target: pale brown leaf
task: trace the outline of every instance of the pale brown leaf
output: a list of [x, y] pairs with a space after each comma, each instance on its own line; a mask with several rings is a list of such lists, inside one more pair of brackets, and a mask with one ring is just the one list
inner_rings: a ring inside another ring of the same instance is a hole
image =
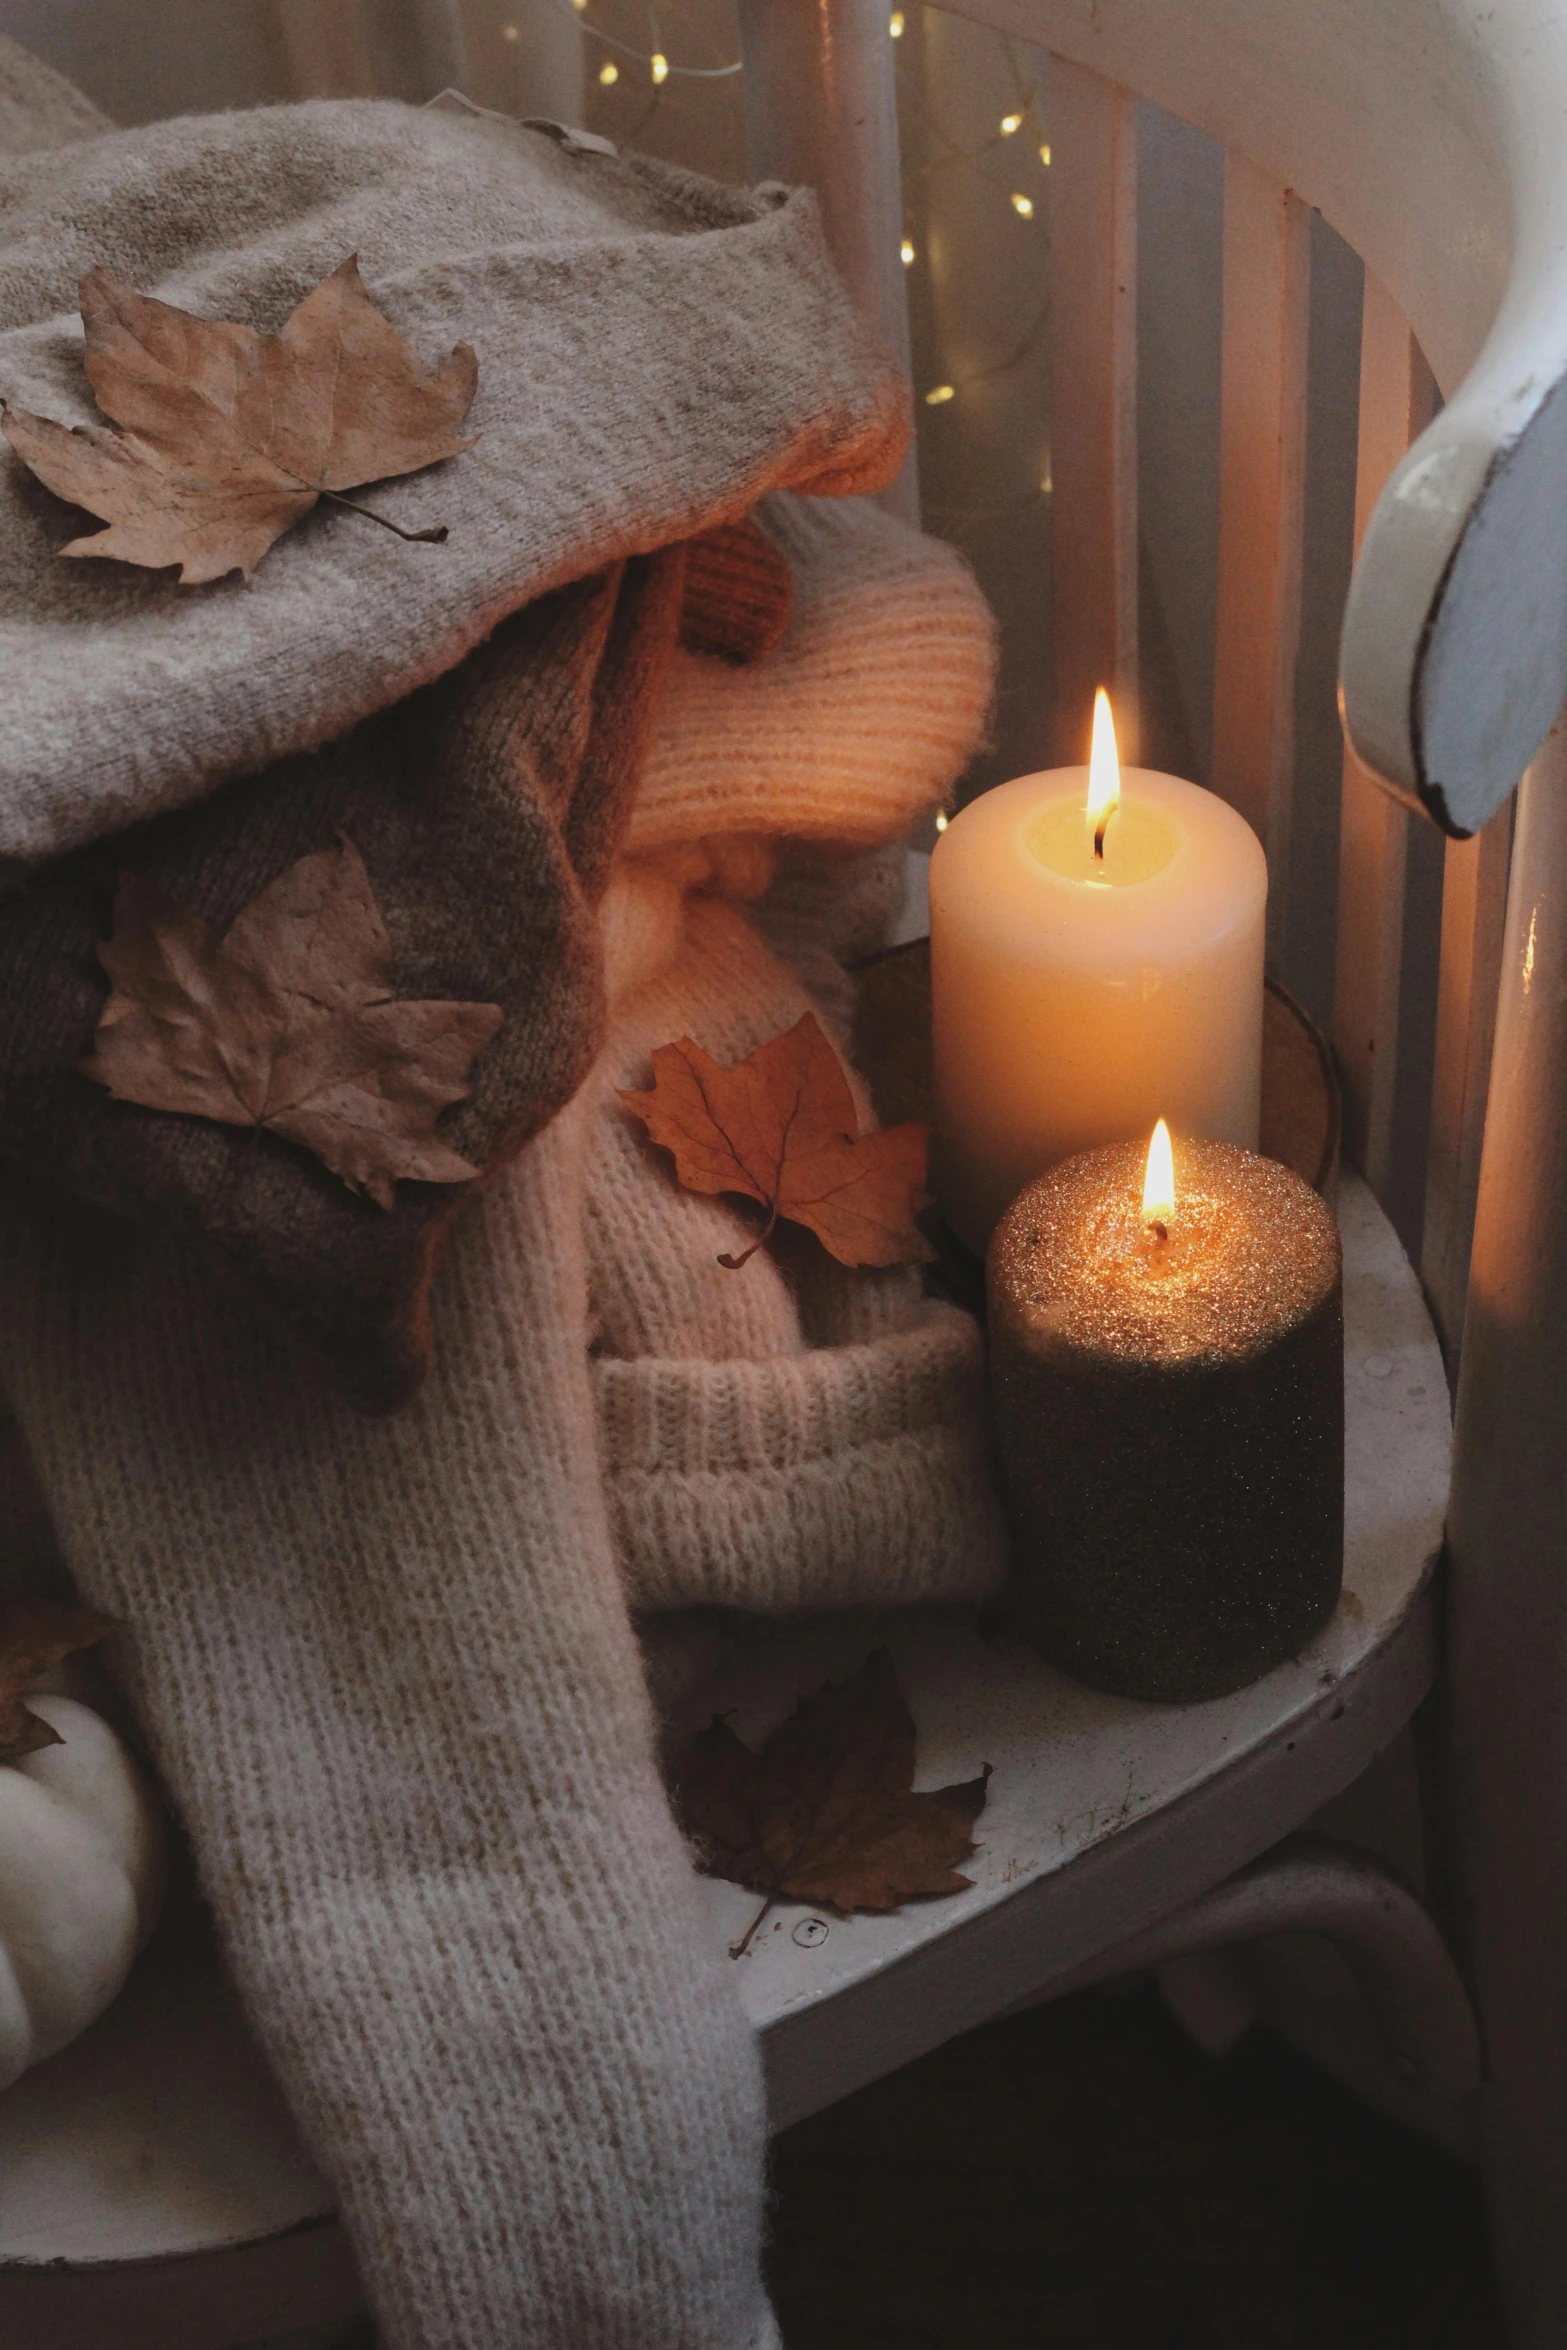
[[934, 1254], [913, 1220], [923, 1202], [930, 1128], [917, 1122], [863, 1135], [840, 1059], [812, 1013], [727, 1070], [687, 1037], [653, 1052], [653, 1089], [621, 1091], [622, 1103], [646, 1125], [651, 1141], [672, 1151], [680, 1184], [704, 1194], [737, 1193], [757, 1201], [767, 1213], [764, 1239], [778, 1217], [813, 1230], [835, 1258], [854, 1267], [929, 1261]]
[[248, 578], [269, 546], [323, 496], [418, 470], [474, 445], [460, 431], [477, 389], [477, 361], [465, 343], [429, 372], [370, 299], [353, 255], [304, 298], [275, 336], [233, 322], [205, 320], [123, 287], [102, 267], [80, 281], [86, 370], [101, 410], [121, 428], [67, 427], [12, 406], [0, 413], [0, 430], [51, 491], [105, 520], [110, 529], [66, 544], [64, 556], [110, 557], [155, 569], [178, 565], [183, 584], [211, 581], [238, 567]]
[[985, 1804], [989, 1765], [977, 1779], [918, 1794], [912, 1790], [916, 1753], [915, 1730], [887, 1651], [875, 1652], [858, 1673], [803, 1700], [756, 1754], [718, 1717], [674, 1759], [670, 1788], [678, 1820], [705, 1870], [775, 1899], [794, 1899], [844, 1912], [891, 1912], [911, 1899], [955, 1894], [971, 1884], [956, 1868], [976, 1850], [971, 1830]]
[[503, 1021], [497, 1005], [395, 998], [390, 945], [362, 859], [346, 837], [335, 848], [300, 858], [256, 897], [220, 939], [198, 915], [174, 906], [155, 886], [128, 875], [119, 883], [114, 934], [98, 951], [113, 986], [82, 1072], [127, 1102], [240, 1126], [262, 1126], [305, 1147], [347, 1184], [390, 1209], [396, 1178], [454, 1184], [478, 1173], [434, 1131], [441, 1112], [468, 1094], [471, 1065]]
[[59, 1732], [24, 1703], [24, 1696], [42, 1676], [69, 1655], [96, 1643], [114, 1628], [111, 1620], [84, 1608], [33, 1598], [18, 1598], [0, 1604], [0, 1765], [16, 1762], [29, 1754], [62, 1742]]

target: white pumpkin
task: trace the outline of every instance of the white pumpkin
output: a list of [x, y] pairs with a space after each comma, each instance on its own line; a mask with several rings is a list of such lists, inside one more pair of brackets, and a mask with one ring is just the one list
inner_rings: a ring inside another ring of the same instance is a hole
[[115, 1997], [156, 1919], [164, 1877], [165, 1833], [155, 1795], [122, 1742], [102, 1716], [75, 1698], [51, 1693], [28, 1696], [27, 1705], [58, 1732], [62, 1741], [0, 1768], [0, 2090], [82, 2032]]

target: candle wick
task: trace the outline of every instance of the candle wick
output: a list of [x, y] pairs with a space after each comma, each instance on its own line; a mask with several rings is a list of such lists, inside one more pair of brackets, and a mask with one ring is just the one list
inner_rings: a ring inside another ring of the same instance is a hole
[[1094, 833], [1093, 852], [1096, 860], [1102, 862], [1104, 855], [1104, 846], [1109, 817], [1109, 810], [1099, 820]]

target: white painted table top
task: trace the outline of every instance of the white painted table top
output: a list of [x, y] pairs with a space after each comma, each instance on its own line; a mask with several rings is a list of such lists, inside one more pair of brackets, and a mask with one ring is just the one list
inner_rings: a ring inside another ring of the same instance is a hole
[[[759, 1740], [802, 1692], [889, 1644], [920, 1730], [920, 1784], [937, 1784], [995, 1766], [970, 1893], [884, 1918], [828, 1919], [823, 1939], [803, 1908], [783, 1905], [734, 1972], [745, 2006], [764, 2034], [777, 2119], [788, 2120], [1026, 1994], [1214, 1882], [1308, 1815], [1395, 1733], [1429, 1683], [1432, 1661], [1424, 1587], [1440, 1542], [1448, 1471], [1448, 1405], [1442, 1366], [1417, 1286], [1395, 1238], [1363, 1185], [1346, 1179], [1338, 1208], [1345, 1242], [1348, 1424], [1346, 1602], [1302, 1655], [1237, 1696], [1190, 1708], [1155, 1708], [1096, 1694], [1059, 1676], [1012, 1635], [986, 1633], [961, 1612], [742, 1626], [723, 1674], [691, 1703], [692, 1722], [723, 1708], [744, 1737]], [[206, 1945], [176, 1927], [155, 1939], [126, 1995], [83, 2039], [0, 2096], [0, 2314], [6, 2263], [121, 2261], [211, 2248], [280, 2231], [330, 2208]], [[717, 1881], [707, 1887], [715, 1939], [736, 1939], [756, 1908], [752, 1895]]]

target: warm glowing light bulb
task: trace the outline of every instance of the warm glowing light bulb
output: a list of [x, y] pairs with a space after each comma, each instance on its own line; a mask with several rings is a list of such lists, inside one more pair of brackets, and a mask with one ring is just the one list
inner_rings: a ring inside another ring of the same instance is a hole
[[889, 21], [890, 36], [894, 39], [902, 38], [905, 27], [905, 19], [903, 11], [899, 10], [891, 13]]
[[999, 127], [1000, 135], [1005, 136], [1011, 136], [1020, 128], [1023, 118], [1022, 113], [1014, 112], [1002, 117]]
[[1145, 1223], [1156, 1228], [1163, 1237], [1163, 1228], [1173, 1217], [1176, 1197], [1171, 1142], [1167, 1126], [1162, 1117], [1156, 1124], [1150, 1143], [1146, 1165], [1142, 1212]]
[[650, 60], [652, 79], [655, 85], [661, 85], [667, 78], [670, 68], [666, 57], [660, 53], [654, 53]]
[[1049, 144], [1041, 144], [1039, 152], [1041, 163], [1048, 168], [1051, 163], [1051, 149]]
[[600, 68], [598, 79], [602, 86], [610, 86], [617, 82], [619, 77], [619, 68], [610, 60]]
[[900, 249], [902, 262], [906, 267], [912, 265], [916, 257], [916, 250], [912, 240], [906, 237], [902, 240]]
[[507, 23], [502, 28], [502, 39], [509, 43], [516, 43], [520, 38], [520, 32], [518, 26], [513, 23]]
[[935, 828], [938, 833], [944, 832], [948, 827], [950, 819], [944, 811], [936, 813], [935, 822]]
[[1107, 693], [1102, 687], [1096, 690], [1086, 806], [1086, 820], [1096, 859], [1102, 859], [1107, 828], [1120, 805], [1120, 772], [1113, 717]]
[[1034, 211], [1034, 206], [1031, 198], [1021, 193], [1013, 193], [1011, 197], [1011, 203], [1019, 215], [1025, 218], [1032, 218]]
[[954, 398], [956, 387], [950, 384], [939, 384], [925, 394], [925, 404], [935, 406], [943, 404]]

